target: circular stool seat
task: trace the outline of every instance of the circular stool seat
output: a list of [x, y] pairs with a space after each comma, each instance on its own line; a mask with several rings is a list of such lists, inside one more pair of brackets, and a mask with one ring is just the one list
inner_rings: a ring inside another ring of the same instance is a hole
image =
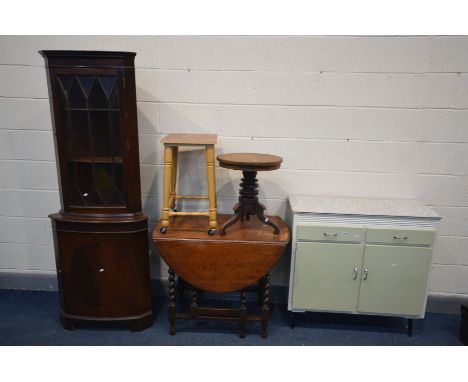
[[220, 166], [229, 169], [245, 171], [270, 171], [279, 169], [282, 162], [282, 158], [278, 156], [268, 154], [250, 153], [228, 153], [226, 154], [222, 154], [217, 156]]

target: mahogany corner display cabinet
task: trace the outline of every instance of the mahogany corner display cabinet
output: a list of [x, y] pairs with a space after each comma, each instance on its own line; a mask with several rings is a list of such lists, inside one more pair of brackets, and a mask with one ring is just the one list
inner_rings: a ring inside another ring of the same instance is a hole
[[143, 215], [141, 202], [134, 59], [136, 54], [131, 52], [89, 51], [57, 51], [46, 50], [38, 52], [46, 59], [50, 103], [60, 184], [61, 211], [49, 216], [52, 220], [62, 323], [66, 329], [74, 329], [76, 323], [82, 321], [99, 321], [120, 322], [128, 325], [131, 330], [137, 331], [151, 326], [153, 318], [151, 307], [147, 217]]

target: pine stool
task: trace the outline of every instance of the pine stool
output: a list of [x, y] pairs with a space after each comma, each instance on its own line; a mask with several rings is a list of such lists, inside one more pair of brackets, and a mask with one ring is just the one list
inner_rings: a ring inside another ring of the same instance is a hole
[[[163, 203], [161, 225], [160, 229], [161, 233], [166, 233], [169, 226], [169, 217], [174, 216], [207, 216], [209, 219], [209, 226], [208, 235], [214, 235], [217, 224], [216, 195], [215, 182], [215, 145], [217, 142], [217, 134], [170, 134], [160, 140], [164, 145], [164, 172]], [[184, 196], [176, 194], [177, 170], [179, 146], [203, 146], [205, 150], [208, 185], [208, 196]], [[209, 210], [206, 212], [184, 212], [175, 210], [175, 206], [178, 199], [209, 200]]]

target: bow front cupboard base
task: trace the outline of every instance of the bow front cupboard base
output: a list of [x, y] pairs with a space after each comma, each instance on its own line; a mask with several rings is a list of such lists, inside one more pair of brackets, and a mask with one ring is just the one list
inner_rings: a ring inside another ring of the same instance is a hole
[[432, 247], [439, 218], [432, 210], [413, 201], [403, 200], [335, 198], [296, 196], [290, 198], [292, 231], [292, 254], [288, 308], [292, 313], [293, 321], [295, 312], [313, 311], [396, 316], [411, 319], [424, 317], [432, 255]]

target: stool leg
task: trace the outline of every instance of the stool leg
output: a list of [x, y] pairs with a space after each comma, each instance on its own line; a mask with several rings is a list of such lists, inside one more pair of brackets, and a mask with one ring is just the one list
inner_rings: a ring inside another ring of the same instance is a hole
[[206, 162], [208, 185], [209, 213], [209, 223], [210, 231], [215, 230], [217, 223], [216, 200], [215, 174], [215, 152], [214, 145], [207, 145], [205, 150], [206, 154]]
[[170, 202], [171, 200], [170, 207], [171, 209], [175, 209], [176, 205], [176, 189], [177, 177], [178, 155], [178, 147], [174, 145], [173, 149], [172, 154], [171, 179], [171, 185]]
[[164, 145], [164, 174], [163, 197], [163, 204], [161, 224], [161, 232], [165, 232], [169, 224], [170, 198], [171, 188], [171, 176], [173, 147]]

